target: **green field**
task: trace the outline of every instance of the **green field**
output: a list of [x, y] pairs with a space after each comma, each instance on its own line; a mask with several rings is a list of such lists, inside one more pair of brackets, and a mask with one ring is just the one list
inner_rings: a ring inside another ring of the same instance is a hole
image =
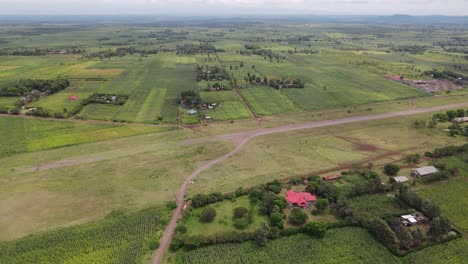
[[464, 231], [468, 231], [468, 211], [461, 208], [468, 206], [468, 201], [466, 198], [466, 191], [468, 187], [468, 180], [465, 176], [464, 178], [453, 179], [448, 182], [437, 183], [437, 184], [426, 186], [422, 189], [418, 191], [422, 196], [429, 199], [438, 205], [442, 211], [454, 224], [456, 226]]
[[232, 120], [245, 118], [252, 117], [249, 111], [238, 96], [234, 91], [223, 91], [221, 92], [201, 92], [200, 95], [203, 101], [207, 103], [216, 103], [221, 106], [213, 109], [209, 109], [202, 111], [203, 115], [211, 117], [216, 121]]
[[0, 131], [0, 137], [2, 140], [0, 143], [0, 157], [3, 157], [18, 153], [35, 151], [73, 145], [85, 143], [101, 141], [142, 134], [154, 133], [168, 130], [168, 128], [161, 127], [137, 126], [127, 126], [107, 124], [93, 124], [70, 122], [67, 121], [59, 122], [37, 119], [25, 119], [10, 117], [0, 117], [0, 125], [2, 128]]
[[272, 115], [281, 113], [296, 112], [302, 110], [290, 100], [280, 91], [267, 87], [250, 87], [248, 88], [240, 89], [241, 94], [243, 95], [256, 114], [261, 115]]
[[398, 215], [398, 214], [402, 215], [408, 212], [402, 208], [393, 200], [394, 198], [383, 195], [365, 195], [354, 198], [350, 199], [348, 203], [349, 207], [355, 212], [369, 214], [373, 215], [377, 217], [382, 217], [389, 214], [394, 215]]

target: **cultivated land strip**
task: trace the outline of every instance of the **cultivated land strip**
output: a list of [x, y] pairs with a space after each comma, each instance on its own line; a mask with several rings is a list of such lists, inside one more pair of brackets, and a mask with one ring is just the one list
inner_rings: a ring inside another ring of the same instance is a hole
[[404, 116], [421, 114], [451, 109], [468, 106], [468, 102], [463, 103], [425, 108], [413, 109], [395, 112], [344, 118], [329, 120], [310, 122], [299, 124], [283, 126], [272, 128], [258, 129], [250, 131], [236, 133], [224, 135], [216, 136], [212, 138], [204, 138], [185, 141], [186, 144], [196, 143], [221, 140], [230, 140], [234, 141], [238, 144], [235, 149], [229, 153], [208, 162], [197, 169], [188, 177], [179, 190], [176, 197], [177, 207], [172, 216], [160, 241], [160, 245], [153, 257], [152, 264], [160, 264], [165, 253], [168, 249], [178, 221], [184, 210], [186, 205], [184, 201], [184, 197], [192, 181], [201, 173], [209, 169], [215, 165], [238, 153], [247, 142], [255, 137], [277, 133], [281, 133], [298, 130], [309, 129], [332, 126], [352, 123], [369, 121]]

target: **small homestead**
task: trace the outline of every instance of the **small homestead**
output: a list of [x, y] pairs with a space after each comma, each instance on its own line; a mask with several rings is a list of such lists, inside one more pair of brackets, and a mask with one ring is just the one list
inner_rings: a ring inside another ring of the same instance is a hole
[[413, 170], [411, 174], [414, 177], [422, 177], [428, 175], [433, 174], [438, 172], [437, 168], [436, 168], [433, 166], [428, 166], [419, 168]]
[[423, 215], [419, 213], [413, 213], [415, 214], [403, 215], [400, 217], [401, 221], [404, 226], [411, 226], [419, 224], [427, 224], [429, 221], [429, 219]]
[[392, 182], [401, 183], [407, 182], [409, 181], [408, 177], [404, 176], [395, 176], [397, 177], [393, 177], [391, 180]]
[[454, 118], [453, 120], [458, 123], [463, 123], [468, 122], [468, 117], [461, 117], [459, 118]]
[[199, 112], [195, 111], [197, 110], [191, 109], [187, 111], [187, 114], [191, 115], [195, 115]]
[[78, 97], [75, 95], [73, 95], [69, 97], [69, 100], [74, 101], [78, 100]]
[[290, 207], [291, 206], [307, 207], [317, 201], [317, 200], [316, 196], [311, 194], [307, 192], [296, 192], [292, 190], [288, 190], [286, 194], [286, 199]]

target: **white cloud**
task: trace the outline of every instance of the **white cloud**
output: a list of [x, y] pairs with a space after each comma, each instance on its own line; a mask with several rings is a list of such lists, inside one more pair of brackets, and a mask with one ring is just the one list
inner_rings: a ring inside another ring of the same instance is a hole
[[0, 13], [6, 14], [11, 13], [26, 13], [31, 14], [38, 13], [97, 14], [103, 13], [108, 14], [143, 13], [174, 13], [213, 14], [236, 13], [244, 14], [265, 13], [300, 13], [323, 14], [385, 14], [404, 13], [420, 15], [435, 14], [458, 15], [468, 15], [468, 0], [462, 0], [346, 0], [0, 0]]

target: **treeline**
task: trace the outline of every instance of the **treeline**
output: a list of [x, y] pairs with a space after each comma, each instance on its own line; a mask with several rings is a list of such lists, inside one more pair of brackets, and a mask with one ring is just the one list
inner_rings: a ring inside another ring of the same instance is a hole
[[86, 58], [98, 58], [102, 59], [114, 57], [122, 57], [128, 55], [138, 54], [143, 55], [157, 54], [159, 50], [155, 49], [140, 49], [133, 47], [121, 47], [123, 48], [118, 48], [114, 50], [109, 49], [109, 50], [93, 52], [93, 53], [84, 54], [83, 57]]
[[179, 55], [188, 55], [205, 54], [209, 54], [219, 52], [223, 52], [225, 51], [221, 49], [217, 49], [213, 44], [206, 42], [201, 42], [198, 44], [178, 44], [176, 47], [176, 54]]
[[62, 49], [50, 48], [42, 49], [38, 48], [32, 49], [16, 49], [6, 48], [8, 49], [4, 49], [0, 50], [0, 56], [41, 56], [49, 54], [81, 54], [85, 52], [85, 50], [84, 49], [76, 48], [70, 48]]
[[431, 71], [424, 71], [423, 73], [428, 76], [430, 76], [437, 79], [447, 79], [458, 80], [459, 78], [463, 79], [466, 77], [462, 75], [447, 69], [440, 71], [435, 69]]
[[12, 83], [7, 84], [1, 87], [0, 88], [0, 96], [13, 97], [22, 96], [26, 96], [30, 93], [34, 91], [38, 91], [44, 93], [48, 95], [58, 92], [64, 89], [70, 85], [70, 81], [66, 79], [44, 80], [23, 79]]
[[413, 54], [420, 54], [424, 53], [427, 49], [428, 48], [427, 46], [415, 45], [408, 45], [404, 46], [394, 46], [390, 49], [396, 52], [407, 52]]
[[241, 55], [250, 55], [254, 54], [255, 55], [261, 56], [265, 59], [263, 60], [268, 60], [272, 63], [275, 59], [278, 63], [286, 59], [287, 58], [278, 53], [273, 52], [271, 49], [261, 49], [259, 46], [250, 44], [246, 44], [245, 46], [246, 50], [238, 50], [237, 53]]

